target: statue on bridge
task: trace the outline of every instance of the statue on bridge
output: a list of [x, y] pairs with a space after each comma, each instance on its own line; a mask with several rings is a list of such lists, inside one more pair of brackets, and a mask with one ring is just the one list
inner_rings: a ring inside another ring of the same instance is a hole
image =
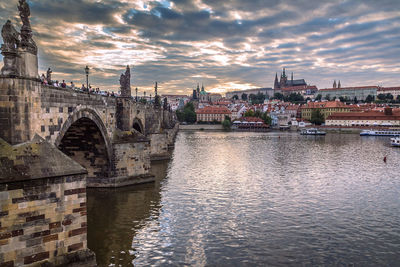
[[46, 73], [46, 77], [47, 83], [48, 85], [52, 85], [52, 81], [51, 77], [52, 71], [50, 68], [51, 67], [49, 67]]
[[36, 44], [32, 38], [32, 32], [30, 23], [29, 19], [30, 13], [30, 9], [28, 3], [24, 0], [19, 0], [18, 10], [23, 24], [21, 28], [21, 47], [24, 48], [34, 55], [37, 55], [37, 48]]
[[3, 27], [1, 33], [4, 43], [2, 46], [2, 51], [15, 51], [19, 44], [20, 43], [18, 30], [17, 32], [9, 19], [7, 21]]
[[8, 20], [2, 29], [1, 33], [4, 43], [1, 47], [2, 53], [4, 57], [4, 66], [1, 70], [2, 75], [18, 76], [32, 78], [38, 78], [38, 68], [37, 55], [38, 49], [36, 44], [32, 38], [32, 31], [29, 19], [30, 13], [30, 9], [26, 0], [19, 0], [18, 5], [19, 14], [23, 24], [19, 33], [13, 26], [10, 20]]
[[4, 43], [1, 47], [2, 53], [4, 57], [4, 65], [1, 71], [1, 75], [16, 75], [17, 70], [16, 67], [16, 62], [17, 52], [16, 50], [20, 43], [19, 34], [12, 24], [10, 20], [8, 20], [3, 27], [1, 33]]
[[164, 110], [168, 110], [168, 102], [166, 96], [163, 100], [163, 108]]
[[121, 92], [121, 96], [124, 97], [131, 97], [131, 88], [130, 81], [131, 77], [129, 65], [128, 65], [126, 69], [125, 73], [121, 74], [120, 78]]

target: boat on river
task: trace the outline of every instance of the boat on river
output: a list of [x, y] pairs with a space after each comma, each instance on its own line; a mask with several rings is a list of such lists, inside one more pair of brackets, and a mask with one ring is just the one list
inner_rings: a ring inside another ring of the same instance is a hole
[[361, 130], [360, 136], [400, 136], [400, 130], [363, 130], [362, 132]]
[[301, 135], [326, 135], [326, 132], [322, 131], [317, 130], [319, 129], [313, 128], [308, 128], [310, 129], [305, 129], [300, 132]]
[[391, 146], [398, 147], [400, 147], [400, 137], [393, 137], [395, 138], [391, 138], [390, 141]]

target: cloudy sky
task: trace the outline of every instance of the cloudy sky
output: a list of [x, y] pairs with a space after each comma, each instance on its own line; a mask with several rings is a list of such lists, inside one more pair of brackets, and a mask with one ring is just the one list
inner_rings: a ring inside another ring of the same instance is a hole
[[[91, 83], [104, 89], [118, 90], [120, 74], [127, 64], [133, 66], [132, 81], [133, 87], [138, 87], [140, 92], [146, 90], [150, 92], [155, 81], [159, 81], [161, 93], [189, 94], [197, 83], [204, 83], [207, 91], [218, 92], [256, 87], [273, 87], [275, 73], [286, 67], [288, 73], [294, 72], [294, 78], [303, 78], [309, 83], [322, 88], [331, 87], [334, 79], [341, 80], [342, 86], [373, 85], [400, 86], [400, 0], [394, 0], [247, 0], [119, 0], [30, 0], [31, 12], [31, 22], [39, 49], [39, 68], [42, 73], [50, 66], [56, 79], [63, 79], [80, 84], [84, 81], [84, 68], [87, 63], [92, 68]], [[17, 9], [17, 0], [0, 1], [0, 21], [2, 25], [9, 17], [18, 28], [20, 24]]]

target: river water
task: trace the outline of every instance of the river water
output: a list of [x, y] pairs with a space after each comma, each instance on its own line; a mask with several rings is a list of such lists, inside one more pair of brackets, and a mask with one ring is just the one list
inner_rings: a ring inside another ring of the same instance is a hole
[[[253, 133], [179, 132], [171, 161], [154, 163], [151, 170], [156, 176], [156, 183], [110, 190], [88, 189], [88, 246], [96, 253], [99, 266], [193, 265], [244, 266], [253, 265], [289, 266], [340, 265], [375, 266], [379, 265], [400, 266], [400, 149], [390, 147], [387, 138], [362, 137], [350, 134], [328, 134], [324, 137], [301, 136], [296, 133]], [[387, 155], [387, 163], [382, 162]]]

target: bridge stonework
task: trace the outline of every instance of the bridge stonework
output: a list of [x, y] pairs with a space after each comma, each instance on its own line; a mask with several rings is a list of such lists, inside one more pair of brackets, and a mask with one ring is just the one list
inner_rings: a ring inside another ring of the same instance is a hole
[[[76, 90], [43, 85], [38, 76], [37, 48], [32, 36], [29, 20], [29, 6], [26, 0], [19, 0], [19, 10], [23, 25], [19, 34], [13, 27], [10, 20], [2, 28], [3, 43], [0, 48], [3, 58], [3, 65], [0, 72], [0, 266], [96, 266], [95, 255], [87, 246], [87, 228], [86, 187], [115, 187], [153, 181], [155, 177], [149, 173], [151, 160], [168, 158], [168, 147], [172, 145], [178, 129], [174, 114], [158, 107], [136, 103], [130, 96], [130, 71], [129, 66], [120, 80], [123, 97], [108, 97]], [[48, 79], [51, 84], [50, 74]]]
[[135, 103], [130, 97], [109, 97], [96, 94], [90, 94], [80, 91], [43, 85], [39, 80], [28, 78], [0, 76], [0, 137], [12, 145], [30, 141], [36, 134], [55, 146], [87, 169], [88, 173], [87, 185], [91, 187], [114, 187], [151, 181], [152, 177], [149, 172], [151, 160], [168, 158], [168, 147], [172, 145], [177, 131], [177, 126], [174, 115], [169, 111], [149, 105]]

